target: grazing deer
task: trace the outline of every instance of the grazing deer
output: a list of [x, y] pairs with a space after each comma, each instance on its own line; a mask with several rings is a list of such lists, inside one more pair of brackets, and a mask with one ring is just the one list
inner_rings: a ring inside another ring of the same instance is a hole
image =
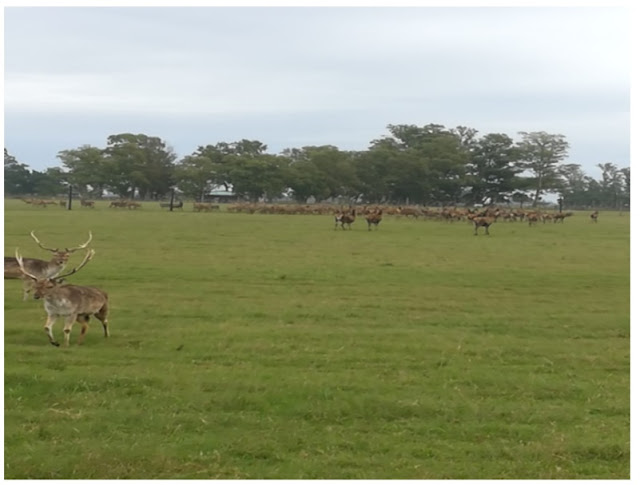
[[81, 199], [80, 202], [82, 207], [86, 207], [95, 208], [95, 204], [94, 201], [87, 200]]
[[377, 230], [379, 224], [382, 218], [382, 209], [378, 209], [374, 210], [370, 210], [365, 214], [365, 218], [367, 222], [368, 226], [368, 230], [371, 231], [371, 225], [373, 224]]
[[211, 203], [202, 203], [194, 202], [193, 206], [193, 210], [199, 212], [203, 211], [208, 212], [212, 211], [213, 207]]
[[597, 223], [598, 219], [599, 212], [597, 210], [590, 214], [590, 217], [591, 221]]
[[93, 249], [88, 250], [81, 264], [69, 272], [57, 278], [48, 278], [34, 275], [27, 270], [22, 257], [16, 248], [16, 260], [20, 269], [24, 275], [32, 280], [34, 284], [34, 298], [43, 299], [47, 318], [44, 328], [52, 345], [59, 346], [53, 335], [52, 328], [58, 317], [63, 317], [65, 322], [64, 329], [64, 346], [68, 348], [72, 327], [76, 320], [82, 325], [81, 333], [77, 343], [81, 345], [88, 329], [89, 320], [92, 315], [102, 322], [105, 338], [109, 337], [108, 320], [108, 297], [107, 293], [97, 288], [92, 287], [63, 284], [62, 278], [74, 274], [90, 261], [95, 253]]
[[[48, 261], [32, 258], [24, 258], [23, 263], [28, 273], [43, 279], [48, 278], [53, 278], [63, 270], [69, 258], [70, 254], [78, 250], [86, 248], [92, 239], [92, 234], [90, 230], [89, 235], [89, 239], [83, 244], [76, 247], [68, 248], [50, 248], [44, 247], [32, 230], [30, 235], [42, 249], [49, 251], [53, 253], [52, 259]], [[4, 279], [23, 279], [23, 300], [27, 300], [32, 287], [31, 278], [25, 277], [23, 272], [20, 268], [15, 257], [5, 257], [5, 268]]]

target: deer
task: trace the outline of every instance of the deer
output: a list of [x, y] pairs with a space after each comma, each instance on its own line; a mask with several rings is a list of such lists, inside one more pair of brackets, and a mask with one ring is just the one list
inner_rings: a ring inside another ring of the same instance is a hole
[[485, 235], [489, 235], [489, 226], [496, 221], [500, 214], [500, 209], [494, 210], [488, 210], [484, 211], [484, 215], [471, 218], [471, 220], [474, 224], [474, 235], [478, 236], [478, 227], [485, 227]]
[[202, 203], [194, 202], [193, 205], [193, 210], [199, 212], [203, 211], [208, 212], [212, 211], [213, 207], [211, 203]]
[[334, 230], [336, 230], [339, 223], [344, 231], [346, 223], [350, 231], [351, 229], [351, 224], [355, 221], [356, 217], [356, 209], [354, 208], [349, 211], [335, 211], [334, 216], [335, 223]]
[[[68, 248], [48, 248], [42, 245], [32, 230], [30, 235], [41, 248], [53, 253], [51, 261], [32, 258], [23, 258], [23, 264], [28, 272], [41, 278], [54, 278], [63, 270], [71, 254], [78, 250], [87, 248], [92, 239], [92, 234], [89, 230], [89, 237], [86, 242], [76, 247]], [[5, 257], [5, 268], [4, 279], [23, 279], [23, 301], [27, 300], [32, 287], [31, 278], [25, 277], [24, 272], [22, 272], [15, 257]]]
[[378, 209], [372, 210], [368, 210], [365, 215], [366, 220], [368, 225], [368, 230], [371, 231], [371, 225], [373, 224], [377, 230], [380, 222], [382, 218], [382, 213], [383, 213], [382, 209]]
[[33, 274], [26, 269], [23, 259], [16, 248], [15, 258], [22, 273], [33, 281], [34, 287], [34, 299], [44, 299], [44, 306], [47, 316], [44, 328], [50, 343], [55, 346], [61, 346], [54, 338], [52, 328], [58, 317], [64, 317], [64, 346], [69, 347], [70, 336], [73, 325], [76, 321], [82, 326], [78, 341], [78, 345], [82, 344], [88, 328], [88, 323], [91, 315], [101, 321], [104, 331], [104, 338], [109, 337], [108, 316], [108, 296], [106, 292], [94, 287], [64, 284], [64, 278], [77, 272], [91, 260], [96, 252], [90, 248], [79, 266], [59, 277], [44, 277]]
[[81, 199], [80, 202], [81, 206], [84, 207], [95, 208], [95, 204], [94, 201], [87, 200], [83, 199]]
[[597, 210], [590, 214], [590, 218], [592, 222], [597, 223], [599, 213]]

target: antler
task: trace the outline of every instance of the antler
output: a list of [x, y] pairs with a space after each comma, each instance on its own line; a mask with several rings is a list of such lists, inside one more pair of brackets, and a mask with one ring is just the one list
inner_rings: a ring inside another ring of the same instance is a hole
[[31, 236], [42, 249], [47, 250], [52, 252], [56, 252], [57, 251], [57, 247], [56, 249], [44, 247], [42, 244], [35, 235], [33, 229], [30, 234]]
[[16, 248], [15, 255], [17, 262], [22, 273], [31, 278], [35, 280], [38, 280], [38, 278], [32, 274], [27, 271], [26, 270], [24, 266], [23, 259], [19, 252], [18, 248]]
[[95, 253], [95, 250], [91, 249], [89, 250], [88, 250], [81, 264], [69, 272], [63, 275], [60, 275], [56, 276], [56, 279], [60, 279], [71, 275], [75, 273], [81, 269], [87, 262], [91, 260]]
[[66, 248], [67, 251], [71, 253], [77, 251], [77, 250], [86, 248], [89, 243], [91, 242], [92, 238], [92, 233], [93, 232], [89, 231], [89, 239], [83, 244], [79, 246], [71, 248]]

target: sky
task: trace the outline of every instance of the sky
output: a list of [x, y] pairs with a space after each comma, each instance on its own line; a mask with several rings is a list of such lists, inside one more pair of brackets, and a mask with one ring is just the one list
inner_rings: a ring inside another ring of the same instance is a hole
[[343, 150], [366, 150], [372, 141], [388, 134], [388, 124], [466, 126], [478, 130], [479, 134], [504, 133], [519, 141], [519, 132], [543, 131], [565, 136], [571, 147], [565, 163], [579, 163], [591, 177], [599, 178], [598, 163], [612, 162], [622, 168], [630, 165], [631, 16], [629, 7], [420, 7], [164, 7], [4, 7], [4, 147], [19, 161], [38, 171], [60, 165], [57, 152], [89, 145], [104, 148], [110, 134], [139, 133], [162, 138], [181, 159], [203, 145], [250, 139], [267, 144], [269, 153], [312, 145], [333, 145]]

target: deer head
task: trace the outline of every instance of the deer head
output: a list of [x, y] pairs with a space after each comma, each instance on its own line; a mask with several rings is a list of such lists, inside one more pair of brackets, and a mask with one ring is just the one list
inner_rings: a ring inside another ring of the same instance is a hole
[[37, 299], [44, 297], [57, 287], [64, 282], [64, 278], [77, 272], [89, 262], [93, 257], [96, 252], [92, 249], [88, 250], [82, 262], [72, 270], [62, 275], [57, 276], [53, 278], [45, 278], [39, 277], [29, 272], [25, 267], [23, 259], [19, 252], [18, 248], [16, 248], [15, 256], [21, 272], [33, 281], [34, 298]]
[[31, 231], [30, 235], [41, 248], [45, 250], [49, 251], [53, 253], [53, 259], [60, 263], [65, 263], [69, 260], [69, 255], [78, 250], [86, 248], [92, 239], [92, 234], [89, 230], [89, 236], [88, 240], [84, 243], [78, 246], [70, 248], [49, 248], [44, 246], [35, 235], [34, 231]]

